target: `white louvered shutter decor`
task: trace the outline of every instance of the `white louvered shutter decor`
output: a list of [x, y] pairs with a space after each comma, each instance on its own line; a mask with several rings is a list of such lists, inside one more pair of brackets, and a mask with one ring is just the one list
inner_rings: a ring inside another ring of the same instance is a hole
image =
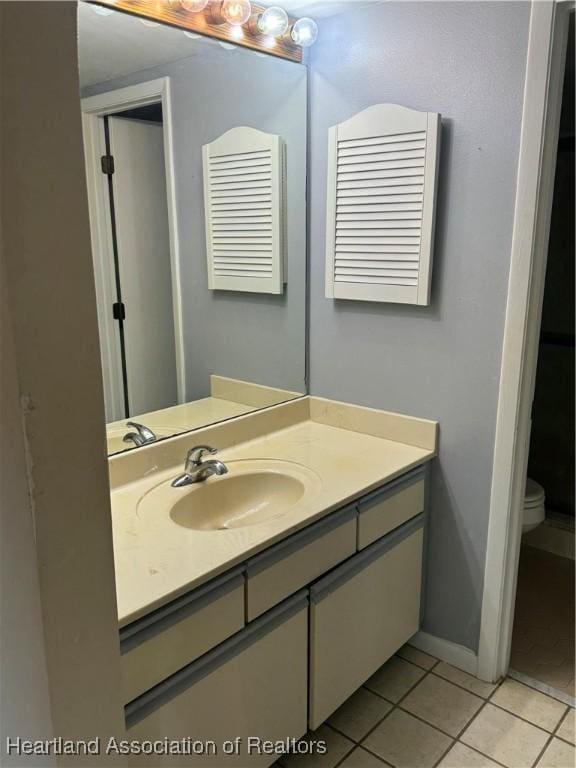
[[203, 164], [208, 271], [208, 284], [210, 289], [279, 294], [283, 293], [284, 204], [282, 156], [283, 143], [280, 137], [247, 127], [238, 127], [230, 130], [214, 141], [203, 146]]
[[420, 112], [389, 103], [373, 106], [330, 129], [328, 155], [326, 258], [326, 296], [330, 298], [404, 303], [425, 305], [429, 303], [440, 124], [440, 114]]

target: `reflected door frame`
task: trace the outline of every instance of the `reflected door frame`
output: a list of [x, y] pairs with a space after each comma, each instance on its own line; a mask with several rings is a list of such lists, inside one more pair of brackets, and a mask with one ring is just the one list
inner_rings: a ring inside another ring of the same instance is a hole
[[[123, 418], [124, 396], [122, 384], [120, 344], [111, 311], [116, 295], [113, 275], [109, 265], [113, 264], [113, 249], [107, 176], [101, 170], [101, 157], [107, 153], [101, 122], [106, 115], [155, 103], [162, 105], [170, 254], [175, 338], [177, 394], [179, 405], [186, 402], [186, 368], [183, 338], [182, 305], [174, 162], [170, 78], [164, 77], [81, 99], [92, 247], [93, 253], [102, 256], [94, 259], [96, 298], [99, 309], [98, 313], [102, 362], [112, 374], [104, 379], [106, 401], [118, 418]], [[107, 413], [107, 421], [112, 420]]]

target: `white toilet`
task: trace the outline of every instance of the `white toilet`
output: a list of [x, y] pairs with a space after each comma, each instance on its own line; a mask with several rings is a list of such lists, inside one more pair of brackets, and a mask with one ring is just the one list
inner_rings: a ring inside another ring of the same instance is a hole
[[527, 478], [523, 514], [523, 533], [526, 533], [538, 527], [545, 520], [545, 492], [542, 486], [532, 479]]

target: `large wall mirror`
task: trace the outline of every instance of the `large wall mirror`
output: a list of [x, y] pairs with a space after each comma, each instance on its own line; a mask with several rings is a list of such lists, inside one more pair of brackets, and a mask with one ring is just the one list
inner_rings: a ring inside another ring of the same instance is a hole
[[79, 62], [86, 162], [109, 452], [114, 453], [305, 395], [306, 295], [306, 149], [307, 73], [304, 65], [83, 2], [79, 4]]

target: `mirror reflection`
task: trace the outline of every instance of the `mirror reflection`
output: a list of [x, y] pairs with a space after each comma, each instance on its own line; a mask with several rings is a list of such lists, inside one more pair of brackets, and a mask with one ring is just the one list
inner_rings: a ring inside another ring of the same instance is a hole
[[115, 453], [305, 395], [306, 275], [306, 72], [305, 66], [85, 3], [79, 3], [79, 56], [86, 163], [109, 453]]

